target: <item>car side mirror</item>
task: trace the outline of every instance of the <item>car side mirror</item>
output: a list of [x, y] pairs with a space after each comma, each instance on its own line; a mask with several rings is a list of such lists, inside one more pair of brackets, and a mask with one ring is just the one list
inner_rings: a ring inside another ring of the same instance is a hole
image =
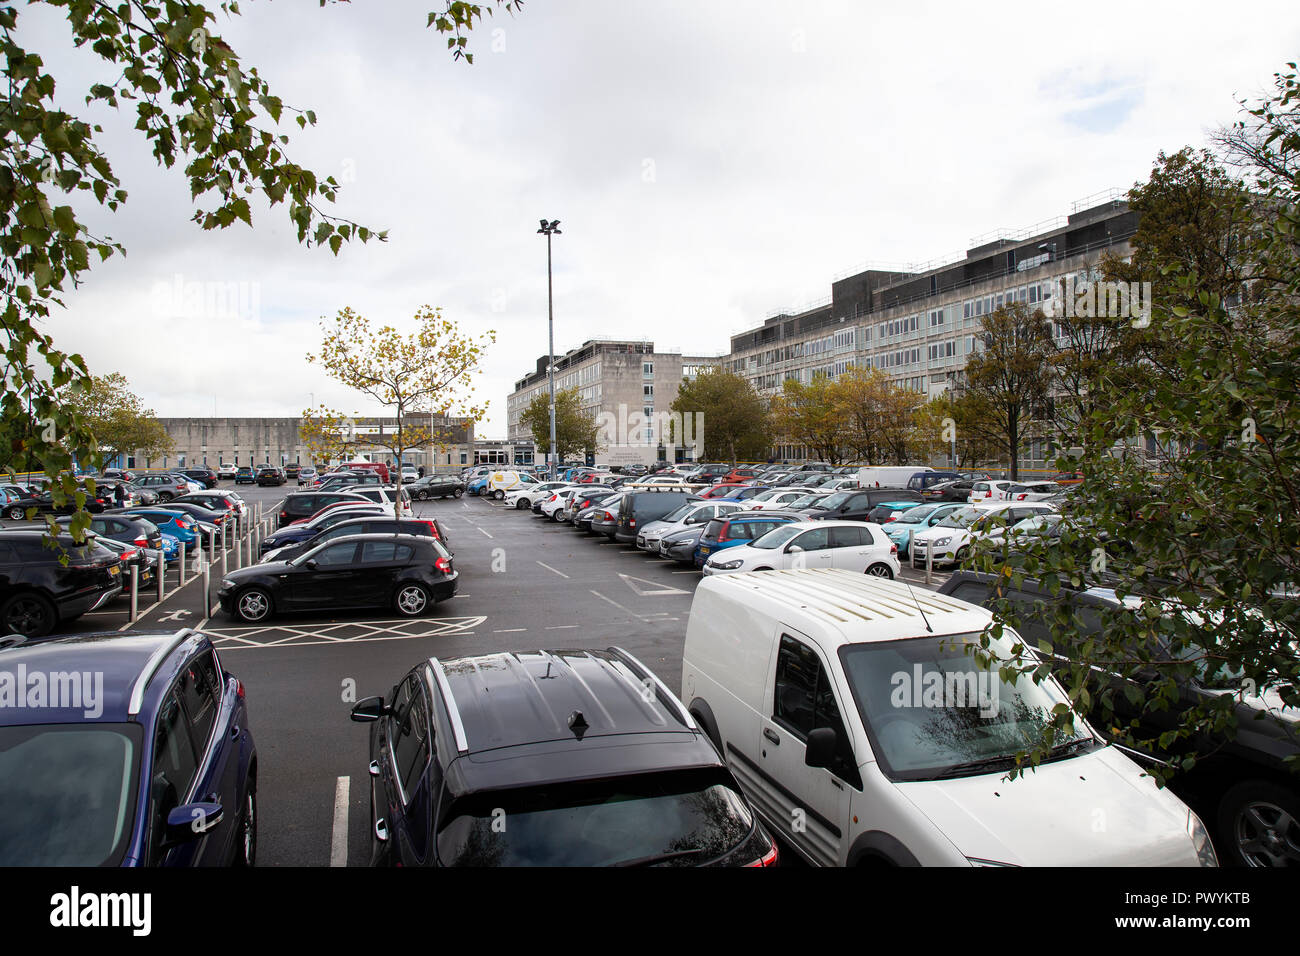
[[834, 760], [838, 742], [838, 735], [835, 729], [828, 727], [820, 727], [809, 732], [805, 747], [805, 764], [810, 767], [821, 768], [829, 768]]
[[392, 712], [385, 702], [383, 696], [372, 696], [356, 702], [350, 712], [350, 719], [357, 722], [373, 722]]
[[168, 814], [166, 822], [165, 845], [172, 846], [190, 842], [210, 832], [222, 822], [224, 814], [223, 805], [215, 802], [195, 802], [174, 807]]
[[804, 551], [804, 548], [796, 544], [792, 544], [787, 547], [785, 553], [800, 553]]
[[306, 568], [314, 570], [318, 568], [318, 562], [314, 559], [309, 559], [303, 564]]

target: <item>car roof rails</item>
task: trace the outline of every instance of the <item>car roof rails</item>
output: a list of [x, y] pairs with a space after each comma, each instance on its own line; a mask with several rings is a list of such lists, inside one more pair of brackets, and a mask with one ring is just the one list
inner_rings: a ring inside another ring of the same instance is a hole
[[153, 652], [133, 684], [128, 709], [128, 716], [137, 716], [143, 705], [144, 693], [153, 676], [166, 658], [184, 642], [195, 636], [201, 636], [201, 632], [192, 628], [182, 628], [176, 632]]

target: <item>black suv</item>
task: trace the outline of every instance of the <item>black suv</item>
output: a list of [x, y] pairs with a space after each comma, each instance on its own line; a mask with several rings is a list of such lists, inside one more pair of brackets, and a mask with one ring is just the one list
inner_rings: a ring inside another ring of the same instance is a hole
[[47, 537], [43, 531], [5, 531], [0, 537], [0, 635], [17, 634], [32, 638], [46, 635], [58, 625], [98, 608], [122, 591], [121, 561], [117, 553], [93, 541], [78, 545], [71, 537], [61, 535], [47, 547]]
[[277, 527], [283, 527], [301, 519], [309, 518], [325, 506], [343, 501], [355, 501], [362, 504], [374, 504], [371, 500], [360, 495], [342, 491], [304, 491], [288, 495], [278, 506]]
[[640, 528], [649, 522], [658, 520], [688, 502], [699, 500], [698, 496], [690, 493], [671, 491], [648, 491], [628, 494], [621, 501], [615, 529], [610, 539], [623, 543], [635, 543]]
[[[1300, 776], [1290, 771], [1284, 760], [1297, 752], [1294, 730], [1289, 731], [1274, 717], [1242, 698], [1235, 704], [1236, 734], [1197, 741], [1200, 752], [1195, 768], [1172, 777], [1169, 787], [1208, 820], [1214, 820], [1214, 841], [1218, 859], [1229, 865], [1274, 866], [1300, 866]], [[1043, 606], [1058, 600], [1066, 602], [1082, 626], [1077, 637], [1081, 643], [1100, 631], [1104, 620], [1098, 610], [1121, 606], [1114, 591], [1098, 588], [1079, 591], [1061, 588], [1057, 597], [1028, 578], [1017, 587], [999, 583], [998, 575], [957, 570], [938, 591], [966, 602], [991, 608], [1000, 597], [1022, 605]], [[1100, 686], [1113, 688], [1114, 720], [1126, 723], [1138, 719], [1141, 736], [1155, 736], [1178, 726], [1180, 712], [1192, 708], [1208, 695], [1240, 692], [1240, 683], [1204, 678], [1180, 686], [1180, 701], [1173, 701], [1168, 709], [1143, 713], [1146, 695], [1140, 692], [1135, 703], [1124, 691], [1127, 684], [1143, 690], [1142, 672], [1126, 677], [1095, 670]], [[1042, 624], [1032, 620], [1018, 630], [1032, 647], [1042, 641], [1052, 647], [1047, 613]], [[1091, 715], [1104, 733], [1100, 712]], [[1057, 653], [1069, 655], [1069, 648], [1058, 648]], [[1162, 759], [1179, 754], [1159, 753]]]
[[216, 471], [208, 467], [191, 469], [183, 469], [179, 473], [198, 482], [203, 485], [205, 489], [211, 489], [216, 487], [219, 481], [219, 477]]
[[759, 823], [717, 749], [675, 696], [637, 660], [618, 647], [604, 650], [544, 650], [420, 662], [387, 696], [363, 699], [352, 708], [352, 720], [371, 722], [370, 757], [372, 863], [408, 866], [762, 866], [776, 863], [776, 845]]

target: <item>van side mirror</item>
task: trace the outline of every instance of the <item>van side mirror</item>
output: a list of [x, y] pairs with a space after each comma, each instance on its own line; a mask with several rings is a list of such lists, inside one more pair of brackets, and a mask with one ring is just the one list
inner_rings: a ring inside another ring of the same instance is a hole
[[805, 764], [810, 767], [826, 768], [830, 767], [834, 759], [838, 741], [838, 735], [835, 729], [828, 727], [820, 727], [809, 732], [805, 748]]

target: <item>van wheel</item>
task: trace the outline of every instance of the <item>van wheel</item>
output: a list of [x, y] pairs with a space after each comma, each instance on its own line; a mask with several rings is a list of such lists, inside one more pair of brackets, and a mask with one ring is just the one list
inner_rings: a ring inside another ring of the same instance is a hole
[[501, 489], [496, 489], [493, 493], [493, 498], [498, 501], [503, 500], [505, 496], [505, 492]]
[[1225, 795], [1218, 806], [1217, 823], [1223, 861], [1233, 866], [1268, 867], [1297, 866], [1300, 862], [1300, 801], [1293, 792], [1264, 780], [1248, 780], [1233, 787]]
[[892, 571], [886, 564], [878, 563], [868, 567], [865, 572], [868, 576], [872, 576], [889, 579], [893, 579], [894, 576]]

